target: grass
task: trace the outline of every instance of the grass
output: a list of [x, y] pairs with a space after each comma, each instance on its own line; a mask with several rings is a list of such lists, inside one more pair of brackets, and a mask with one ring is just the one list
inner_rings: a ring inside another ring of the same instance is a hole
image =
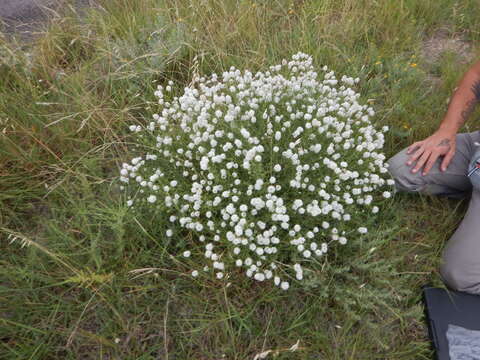
[[[267, 358], [292, 359], [432, 359], [423, 316], [420, 286], [428, 282], [443, 287], [438, 272], [442, 249], [461, 219], [467, 202], [399, 193], [366, 243], [351, 244], [343, 253], [329, 254], [332, 266], [304, 288], [293, 287], [288, 292], [250, 282], [193, 280], [188, 276], [188, 265], [172, 256], [177, 250], [161, 237], [163, 224], [151, 218], [132, 218], [127, 212], [117, 181], [119, 165], [129, 157], [130, 142], [128, 124], [147, 122], [155, 109], [154, 88], [172, 79], [178, 92], [191, 81], [196, 55], [200, 74], [219, 72], [232, 66], [255, 71], [301, 50], [312, 55], [318, 67], [326, 64], [337, 73], [361, 78], [358, 90], [375, 108], [377, 125], [390, 125], [385, 152], [388, 157], [436, 129], [447, 108], [447, 100], [460, 78], [474, 60], [480, 35], [475, 26], [480, 12], [475, 1], [431, 0], [374, 1], [360, 0], [287, 1], [207, 0], [201, 2], [146, 0], [141, 2], [104, 0], [81, 17], [72, 9], [55, 18], [28, 43], [5, 38], [0, 44], [0, 247], [0, 359], [253, 359], [257, 354], [271, 350]], [[468, 63], [460, 63], [454, 53], [445, 55], [432, 65], [421, 53], [423, 41], [445, 25], [455, 37], [461, 33], [474, 49]], [[474, 113], [465, 130], [478, 128], [478, 113]], [[288, 350], [298, 341], [297, 351]], [[431, 82], [433, 76], [443, 81]]]

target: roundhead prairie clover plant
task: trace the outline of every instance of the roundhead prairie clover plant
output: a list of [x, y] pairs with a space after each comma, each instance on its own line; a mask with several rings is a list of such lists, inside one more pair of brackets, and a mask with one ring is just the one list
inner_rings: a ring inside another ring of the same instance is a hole
[[340, 81], [324, 66], [321, 81], [312, 64], [312, 56], [297, 52], [289, 61], [285, 60], [263, 72], [241, 71], [233, 67], [219, 76], [197, 77], [181, 96], [173, 96], [171, 80], [166, 87], [159, 86], [155, 94], [158, 98], [159, 111], [147, 126], [131, 125], [130, 129], [146, 151], [122, 166], [120, 180], [128, 197], [127, 204], [132, 210], [150, 208], [168, 219], [164, 237], [184, 237], [187, 233], [194, 234], [190, 247], [176, 255], [190, 258], [189, 263], [197, 265], [190, 270], [193, 278], [205, 271], [220, 279], [235, 268], [255, 281], [270, 281], [286, 291], [294, 279], [303, 280], [305, 269], [319, 265], [324, 254], [359, 238], [368, 232], [367, 223], [371, 223], [384, 199], [390, 197], [393, 181], [389, 175], [382, 150], [387, 126], [376, 130], [369, 118], [375, 115], [373, 109], [357, 102], [360, 95], [350, 88], [360, 81], [343, 75]]

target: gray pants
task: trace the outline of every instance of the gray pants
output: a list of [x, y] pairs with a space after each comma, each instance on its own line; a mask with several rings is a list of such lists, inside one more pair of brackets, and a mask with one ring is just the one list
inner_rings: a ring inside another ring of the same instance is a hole
[[444, 248], [442, 258], [442, 263], [440, 267], [440, 274], [443, 280], [451, 289], [480, 295], [480, 169], [469, 176], [466, 175], [475, 169], [475, 161], [480, 158], [480, 146], [476, 146], [474, 142], [480, 142], [480, 131], [456, 134], [456, 152], [445, 172], [441, 171], [439, 167], [444, 157], [439, 158], [427, 175], [422, 176], [420, 170], [415, 173], [410, 173], [415, 163], [410, 166], [405, 164], [411, 155], [406, 154], [407, 148], [404, 149], [388, 160], [389, 170], [395, 181], [395, 186], [398, 191], [419, 192], [436, 195], [443, 195], [455, 198], [460, 198], [471, 195], [468, 209], [461, 223]]

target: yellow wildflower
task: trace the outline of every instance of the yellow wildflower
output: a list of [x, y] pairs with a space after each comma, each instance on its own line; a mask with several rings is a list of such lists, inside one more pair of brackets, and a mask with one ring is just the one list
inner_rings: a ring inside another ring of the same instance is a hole
[[415, 63], [411, 63], [410, 65], [411, 67], [415, 67], [418, 65]]

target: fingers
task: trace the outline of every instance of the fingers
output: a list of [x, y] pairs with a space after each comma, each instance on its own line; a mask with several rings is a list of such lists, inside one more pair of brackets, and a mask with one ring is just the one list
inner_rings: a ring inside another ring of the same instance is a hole
[[423, 142], [424, 141], [420, 141], [416, 142], [411, 145], [407, 148], [407, 154], [409, 154], [416, 148], [420, 146]]
[[440, 154], [437, 152], [431, 152], [427, 162], [426, 163], [422, 175], [427, 175], [429, 171], [430, 171]]
[[424, 150], [423, 146], [419, 146], [421, 147], [408, 159], [407, 164], [408, 165], [410, 165], [422, 155], [423, 152], [424, 154], [425, 148]]
[[452, 147], [448, 153], [445, 156], [441, 164], [441, 170], [444, 171], [445, 171], [453, 157], [455, 153], [455, 149], [452, 145]]
[[425, 151], [417, 162], [415, 166], [412, 170], [412, 173], [416, 173], [425, 163], [431, 154], [431, 152], [429, 152]]

